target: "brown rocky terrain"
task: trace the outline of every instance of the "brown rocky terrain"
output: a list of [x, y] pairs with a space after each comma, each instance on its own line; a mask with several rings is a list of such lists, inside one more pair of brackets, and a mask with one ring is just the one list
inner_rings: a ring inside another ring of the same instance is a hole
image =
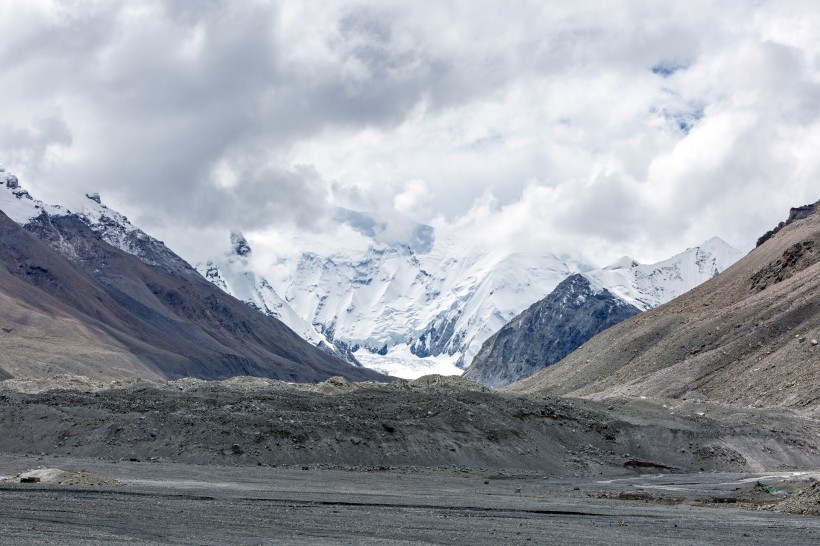
[[106, 243], [75, 215], [51, 217], [44, 213], [23, 228], [0, 212], [0, 378], [44, 377], [64, 373], [111, 379], [137, 376], [151, 381], [187, 377], [222, 379], [240, 374], [296, 381], [316, 382], [338, 375], [357, 380], [387, 379], [384, 375], [350, 365], [310, 345], [276, 319], [264, 315], [218, 289], [158, 241], [149, 239], [141, 260]]
[[47, 296], [23, 281], [10, 275], [5, 269], [0, 269], [0, 378], [45, 376], [60, 373], [66, 373], [113, 378], [135, 376], [162, 380], [161, 376], [128, 350], [125, 346], [102, 329], [75, 315], [70, 308]]
[[642, 396], [659, 399], [694, 400], [705, 399], [740, 406], [792, 408], [814, 418], [820, 414], [820, 237], [820, 216], [815, 205], [799, 208], [773, 233], [762, 239], [759, 247], [723, 273], [671, 302], [632, 318], [598, 335], [556, 365], [509, 387], [510, 392], [544, 393], [599, 399]]

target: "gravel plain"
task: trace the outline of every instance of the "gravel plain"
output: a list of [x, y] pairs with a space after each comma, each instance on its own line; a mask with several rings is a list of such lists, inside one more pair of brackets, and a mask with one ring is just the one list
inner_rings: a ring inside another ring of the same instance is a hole
[[[8, 478], [0, 484], [0, 541], [4, 544], [550, 544], [820, 544], [820, 518], [784, 514], [764, 509], [737, 509], [725, 502], [702, 502], [737, 495], [751, 499], [758, 495], [749, 485], [761, 480], [780, 481], [807, 476], [705, 473], [668, 475], [648, 474], [601, 480], [545, 479], [532, 472], [499, 473], [460, 468], [371, 470], [312, 467], [231, 467], [160, 462], [119, 462], [67, 457], [4, 455], [0, 456], [0, 473]], [[13, 476], [37, 466], [82, 470], [124, 483], [116, 486], [68, 486], [45, 483], [21, 484]], [[771, 507], [770, 500], [757, 500], [759, 508]]]
[[[789, 510], [809, 514], [817, 502], [816, 480], [820, 475], [820, 428], [816, 420], [792, 411], [724, 406], [697, 400], [673, 401], [631, 399], [599, 401], [497, 393], [456, 378], [427, 377], [416, 381], [359, 385], [336, 379], [316, 386], [247, 379], [216, 382], [184, 380], [161, 385], [134, 382], [104, 386], [73, 380], [60, 385], [8, 382], [0, 391], [0, 544], [709, 544], [820, 544], [820, 517], [779, 512], [789, 500]], [[23, 477], [42, 477], [40, 482], [20, 483]]]

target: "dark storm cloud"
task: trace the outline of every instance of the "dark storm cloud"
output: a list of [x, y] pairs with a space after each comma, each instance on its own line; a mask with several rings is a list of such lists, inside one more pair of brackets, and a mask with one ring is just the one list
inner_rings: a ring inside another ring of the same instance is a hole
[[325, 215], [327, 198], [325, 186], [318, 172], [310, 166], [297, 166], [289, 171], [275, 168], [250, 166], [251, 170], [243, 170], [237, 173], [238, 185], [226, 188], [211, 187], [191, 197], [194, 212], [198, 215], [193, 220], [198, 224], [206, 225], [210, 224], [240, 226], [245, 226], [249, 229], [259, 229], [291, 220], [301, 227], [320, 227], [321, 219]]

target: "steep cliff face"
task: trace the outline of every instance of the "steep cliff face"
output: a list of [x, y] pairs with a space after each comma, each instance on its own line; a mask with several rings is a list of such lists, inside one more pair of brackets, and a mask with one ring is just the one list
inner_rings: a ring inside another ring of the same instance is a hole
[[356, 366], [362, 366], [343, 342], [334, 342], [297, 314], [293, 308], [283, 299], [278, 294], [266, 278], [253, 272], [249, 264], [253, 252], [249, 243], [240, 232], [232, 232], [231, 237], [231, 250], [219, 257], [197, 266], [197, 271], [206, 279], [225, 292], [245, 302], [260, 313], [280, 320], [301, 337], [323, 351]]
[[492, 387], [502, 387], [535, 373], [557, 362], [598, 333], [640, 312], [638, 308], [630, 304], [603, 288], [596, 288], [584, 275], [574, 274], [560, 283], [550, 295], [528, 308], [485, 342], [464, 377]]

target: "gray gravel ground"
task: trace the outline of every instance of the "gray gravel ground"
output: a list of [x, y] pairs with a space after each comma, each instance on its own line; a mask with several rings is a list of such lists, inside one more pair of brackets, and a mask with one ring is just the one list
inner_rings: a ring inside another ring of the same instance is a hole
[[[309, 386], [246, 379], [212, 383], [185, 380], [157, 386], [139, 383], [100, 388], [59, 380], [46, 391], [34, 384], [6, 384], [0, 391], [0, 506], [0, 544], [601, 544], [820, 544], [820, 518], [776, 513], [786, 497], [813, 510], [816, 494], [787, 496], [789, 491], [816, 490], [805, 470], [820, 469], [820, 422], [797, 412], [710, 404], [702, 401], [622, 399], [603, 402], [499, 394], [460, 379], [429, 377], [417, 381], [362, 385], [336, 380]], [[42, 483], [21, 483], [18, 474], [39, 468]], [[63, 476], [64, 484], [51, 482], [54, 476]]]
[[[0, 455], [0, 475], [7, 478], [39, 466], [77, 471], [84, 470], [125, 482], [123, 487], [61, 486], [50, 484], [22, 484], [8, 479], [0, 484], [0, 544], [41, 544], [654, 544], [820, 544], [820, 518], [782, 514], [769, 511], [739, 510], [727, 505], [698, 506], [698, 499], [722, 497], [744, 491], [757, 480], [780, 480], [799, 476], [702, 473], [694, 474], [624, 476], [605, 480], [548, 480], [533, 472], [493, 472], [452, 467], [435, 469], [405, 468], [367, 471], [320, 467], [230, 467], [158, 462], [117, 462], [71, 457]], [[645, 500], [621, 500], [618, 495], [652, 492]]]

